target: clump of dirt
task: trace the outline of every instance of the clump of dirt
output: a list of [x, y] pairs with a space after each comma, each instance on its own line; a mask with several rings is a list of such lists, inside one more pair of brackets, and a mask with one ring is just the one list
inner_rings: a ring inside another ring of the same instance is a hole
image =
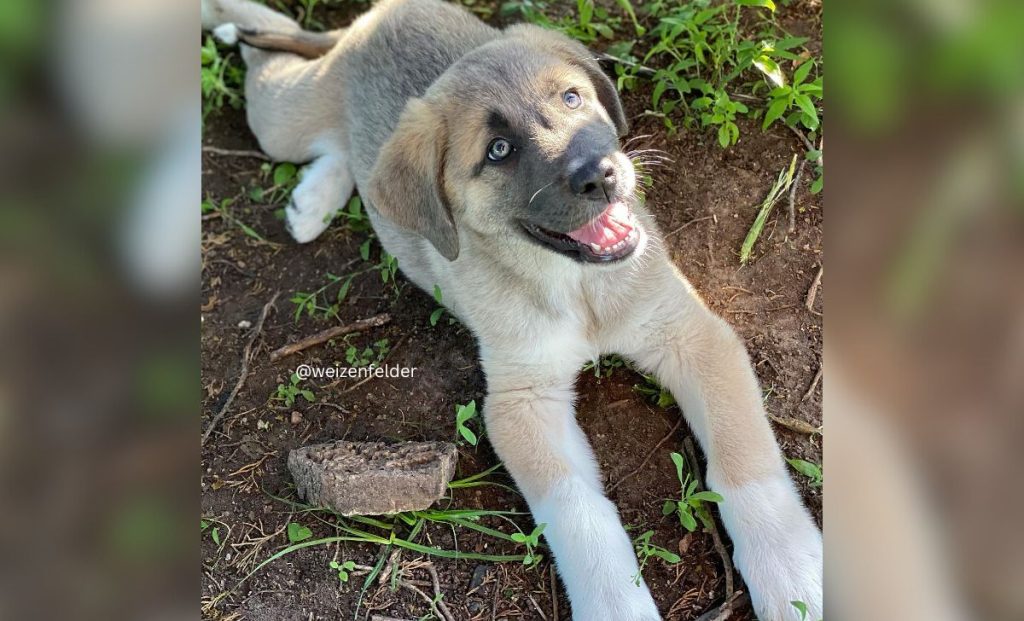
[[[293, 293], [318, 290], [329, 277], [377, 262], [380, 247], [373, 246], [369, 262], [358, 260], [367, 234], [338, 223], [313, 244], [292, 244], [275, 212], [283, 205], [254, 202], [247, 189], [259, 183], [259, 159], [206, 152], [203, 157], [204, 193], [216, 201], [237, 196], [231, 213], [264, 239], [253, 238], [236, 222], [214, 213], [203, 217], [202, 315], [203, 426], [209, 424], [237, 380], [250, 327], [274, 292], [282, 293], [257, 339], [245, 384], [202, 450], [202, 515], [219, 528], [218, 543], [205, 530], [202, 538], [204, 618], [265, 620], [351, 618], [355, 609], [398, 618], [417, 619], [428, 613], [435, 569], [444, 603], [457, 619], [569, 619], [569, 606], [548, 558], [533, 567], [427, 557], [407, 551], [388, 562], [378, 545], [341, 543], [303, 548], [263, 567], [235, 589], [256, 565], [287, 545], [286, 524], [299, 521], [317, 538], [336, 534], [330, 518], [320, 521], [273, 497], [295, 498], [286, 463], [289, 450], [309, 443], [334, 441], [454, 441], [456, 404], [484, 401], [485, 385], [472, 335], [445, 316], [431, 326], [437, 303], [399, 276], [393, 286], [372, 270], [354, 278], [335, 320], [294, 315]], [[746, 341], [771, 414], [821, 425], [821, 386], [809, 390], [821, 363], [823, 287], [810, 310], [804, 304], [823, 259], [821, 197], [809, 194], [810, 174], [805, 174], [794, 196], [799, 208], [796, 231], [787, 233], [786, 198], [769, 219], [750, 264], [740, 268], [737, 251], [777, 173], [804, 147], [788, 129], [775, 127], [763, 134], [755, 122], [742, 121], [740, 144], [723, 152], [712, 135], [694, 131], [668, 136], [658, 119], [643, 114], [651, 94], [644, 87], [623, 96], [634, 136], [650, 135], [633, 144], [666, 151], [674, 163], [654, 169], [646, 200], [667, 238], [671, 256], [713, 310], [725, 317]], [[582, 372], [578, 384], [578, 420], [592, 443], [616, 505], [633, 536], [653, 529], [653, 542], [683, 556], [676, 566], [652, 560], [643, 573], [665, 619], [691, 619], [723, 600], [722, 563], [707, 532], [687, 533], [674, 518], [661, 516], [662, 501], [677, 495], [679, 486], [669, 455], [689, 432], [676, 407], [660, 408], [635, 389], [643, 378], [623, 367], [607, 373]], [[361, 351], [386, 338], [386, 363], [417, 368], [415, 378], [304, 381], [314, 400], [298, 397], [289, 405], [273, 397], [299, 364], [345, 366], [349, 346]], [[422, 544], [487, 554], [523, 554], [521, 546], [469, 530], [429, 524], [419, 536]], [[386, 312], [394, 318], [387, 326], [337, 339], [273, 363], [269, 351], [337, 323], [345, 323]], [[226, 149], [258, 149], [241, 112], [226, 110], [208, 119], [203, 144]], [[524, 500], [510, 488], [487, 486], [455, 490], [451, 507], [527, 511]], [[396, 591], [387, 583], [370, 585], [360, 599], [365, 573], [356, 568], [347, 582], [340, 581], [331, 560], [370, 567], [380, 562], [403, 569]], [[785, 455], [821, 463], [821, 438], [774, 426]], [[456, 479], [478, 473], [498, 462], [484, 437], [478, 446], [460, 445]], [[821, 491], [796, 474], [803, 496], [821, 522]], [[524, 531], [533, 527], [526, 514], [516, 519]], [[798, 15], [797, 26], [812, 31], [804, 21], [818, 17]], [[489, 479], [513, 486], [500, 471]], [[500, 520], [484, 521], [489, 527], [508, 530]]]

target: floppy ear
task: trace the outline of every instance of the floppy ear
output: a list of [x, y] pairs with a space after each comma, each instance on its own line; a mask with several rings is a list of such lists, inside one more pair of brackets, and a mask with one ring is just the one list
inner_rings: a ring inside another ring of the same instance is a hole
[[382, 148], [371, 172], [367, 198], [375, 209], [396, 224], [424, 236], [447, 260], [455, 260], [459, 253], [458, 236], [451, 210], [444, 188], [444, 160], [446, 151], [447, 131], [443, 117], [425, 101], [413, 98], [407, 103], [394, 132]]
[[611, 118], [620, 137], [625, 136], [628, 132], [628, 125], [618, 93], [614, 83], [601, 68], [597, 61], [598, 55], [594, 53], [578, 42], [561, 33], [549, 30], [530, 24], [519, 24], [507, 28], [505, 32], [511, 36], [521, 37], [540, 47], [551, 51], [571, 64], [583, 70], [591, 81], [597, 93], [600, 102]]

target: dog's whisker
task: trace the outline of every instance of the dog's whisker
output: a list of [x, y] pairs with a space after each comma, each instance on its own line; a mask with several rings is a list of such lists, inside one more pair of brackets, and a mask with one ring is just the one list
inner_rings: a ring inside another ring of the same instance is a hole
[[532, 204], [536, 197], [545, 189], [549, 187], [554, 184], [554, 180], [538, 189], [531, 197], [528, 202], [528, 206]]

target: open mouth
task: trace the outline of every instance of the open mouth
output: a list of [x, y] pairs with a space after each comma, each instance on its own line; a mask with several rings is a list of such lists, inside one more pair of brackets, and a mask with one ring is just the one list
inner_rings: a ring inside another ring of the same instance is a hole
[[523, 222], [524, 229], [536, 239], [554, 250], [578, 260], [599, 263], [610, 262], [624, 259], [634, 252], [640, 242], [640, 228], [628, 206], [621, 202], [614, 202], [595, 218], [578, 229], [565, 233], [551, 231], [527, 222]]

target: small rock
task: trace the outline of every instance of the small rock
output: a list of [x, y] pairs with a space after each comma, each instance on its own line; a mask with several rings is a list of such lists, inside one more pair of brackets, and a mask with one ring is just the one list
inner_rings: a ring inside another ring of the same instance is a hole
[[247, 320], [242, 320], [237, 324], [239, 328], [244, 329], [248, 329], [252, 327], [251, 321]]
[[691, 544], [692, 538], [692, 533], [687, 533], [683, 538], [679, 540], [678, 545], [678, 551], [681, 556], [685, 556]]
[[295, 449], [289, 453], [288, 466], [300, 496], [312, 505], [327, 507], [342, 515], [375, 515], [426, 509], [447, 493], [447, 485], [454, 474], [457, 454], [455, 445], [447, 442], [412, 442], [390, 445], [379, 442], [356, 442], [338, 441]]
[[303, 421], [303, 417], [301, 413], [297, 411], [292, 411], [290, 421], [292, 425], [298, 425]]
[[477, 565], [474, 570], [469, 585], [468, 590], [471, 591], [479, 587], [483, 582], [489, 571], [490, 567], [486, 565]]

